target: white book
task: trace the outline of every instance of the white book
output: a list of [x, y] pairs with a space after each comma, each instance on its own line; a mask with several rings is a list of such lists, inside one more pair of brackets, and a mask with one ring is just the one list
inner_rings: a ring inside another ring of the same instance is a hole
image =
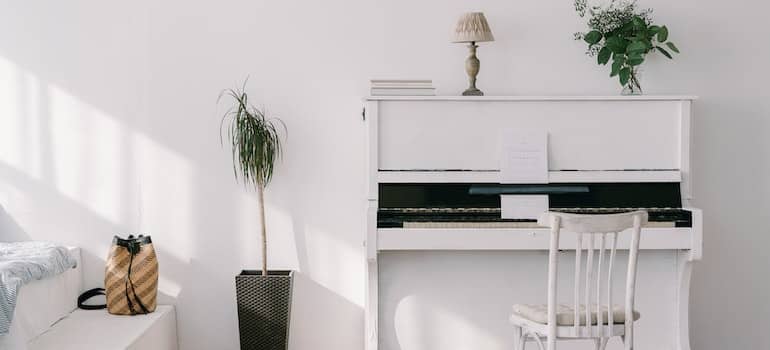
[[432, 81], [430, 80], [371, 80], [369, 85], [373, 88], [433, 88]]
[[394, 89], [430, 89], [435, 88], [431, 85], [371, 85], [370, 88]]
[[371, 88], [370, 94], [373, 96], [432, 96], [436, 95], [435, 88]]
[[371, 84], [432, 84], [432, 80], [428, 79], [414, 79], [410, 80], [406, 79], [370, 79]]

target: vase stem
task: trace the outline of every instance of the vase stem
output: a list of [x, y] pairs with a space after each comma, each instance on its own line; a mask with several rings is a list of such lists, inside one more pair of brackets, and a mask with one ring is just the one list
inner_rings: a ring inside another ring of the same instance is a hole
[[640, 95], [644, 92], [642, 92], [641, 84], [639, 78], [639, 71], [637, 67], [631, 69], [629, 80], [624, 87], [621, 93], [624, 95]]

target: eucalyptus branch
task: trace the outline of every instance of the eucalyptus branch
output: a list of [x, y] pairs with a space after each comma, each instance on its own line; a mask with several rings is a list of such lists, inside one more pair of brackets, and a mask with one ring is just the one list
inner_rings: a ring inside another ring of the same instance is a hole
[[[651, 9], [638, 10], [635, 1], [612, 0], [606, 7], [590, 7], [588, 23], [589, 31], [585, 33], [580, 32], [574, 34], [574, 39], [585, 41], [588, 45], [587, 53], [591, 56], [596, 56], [598, 64], [605, 65], [612, 59], [610, 77], [618, 76], [621, 85], [625, 86], [630, 83], [639, 85], [635, 72], [636, 68], [644, 62], [647, 54], [656, 50], [669, 59], [673, 58], [669, 51], [679, 54], [679, 50], [674, 43], [668, 41], [669, 32], [667, 27], [653, 24]], [[579, 16], [583, 17], [588, 7], [587, 0], [575, 0], [575, 8]]]

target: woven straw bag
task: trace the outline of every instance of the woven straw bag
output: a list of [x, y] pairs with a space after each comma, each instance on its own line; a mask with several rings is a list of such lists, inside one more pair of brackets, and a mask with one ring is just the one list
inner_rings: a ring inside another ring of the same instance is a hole
[[130, 234], [125, 240], [115, 235], [107, 260], [105, 272], [105, 290], [108, 313], [119, 315], [132, 315], [149, 313], [155, 311], [157, 304], [157, 293], [159, 270], [159, 266], [150, 236], [139, 235], [137, 238]]

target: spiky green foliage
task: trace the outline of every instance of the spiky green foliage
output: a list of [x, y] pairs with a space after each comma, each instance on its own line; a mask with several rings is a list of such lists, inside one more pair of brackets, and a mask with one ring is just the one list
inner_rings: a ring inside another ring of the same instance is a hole
[[282, 121], [276, 118], [268, 118], [263, 111], [249, 104], [244, 81], [244, 86], [239, 89], [228, 89], [221, 92], [218, 102], [224, 97], [232, 98], [235, 105], [226, 111], [222, 118], [222, 122], [220, 126], [220, 138], [226, 137], [232, 148], [233, 169], [236, 179], [240, 179], [247, 185], [252, 185], [256, 188], [267, 186], [272, 177], [276, 162], [280, 158], [282, 153], [280, 136], [276, 126], [280, 125], [285, 127]]

